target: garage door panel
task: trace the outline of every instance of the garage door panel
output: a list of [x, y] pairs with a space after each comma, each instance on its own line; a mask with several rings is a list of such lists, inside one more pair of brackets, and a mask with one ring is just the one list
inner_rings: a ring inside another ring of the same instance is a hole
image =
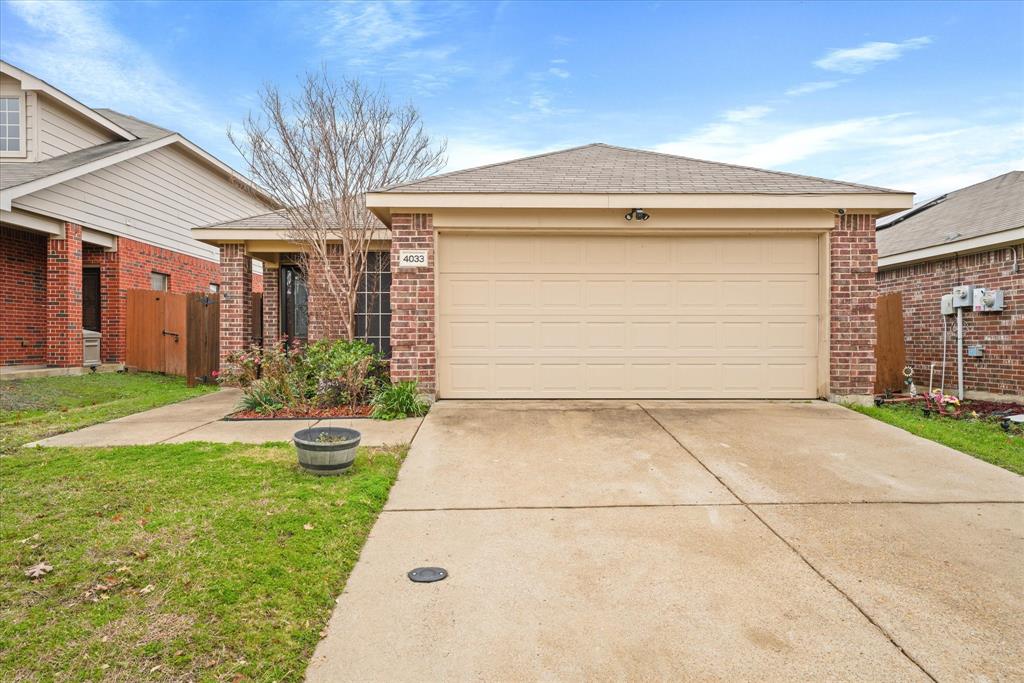
[[818, 270], [817, 241], [815, 236], [729, 236], [679, 237], [557, 236], [538, 237], [522, 235], [446, 235], [442, 237], [450, 246], [438, 254], [438, 270], [447, 274], [559, 273], [576, 274], [683, 273], [700, 274], [787, 273], [816, 274]]
[[780, 316], [766, 320], [750, 320], [740, 316], [670, 318], [655, 316], [630, 316], [627, 320], [614, 316], [605, 316], [601, 319], [565, 320], [560, 316], [525, 316], [519, 315], [491, 321], [484, 316], [454, 318], [443, 315], [439, 321], [439, 357], [487, 357], [496, 353], [529, 357], [550, 355], [554, 357], [577, 356], [584, 358], [614, 354], [638, 359], [668, 356], [700, 357], [734, 355], [741, 352], [743, 356], [761, 357], [814, 356], [817, 351], [817, 319], [813, 316]]
[[438, 373], [441, 397], [728, 397], [812, 397], [817, 393], [818, 311], [817, 238], [812, 236], [700, 237], [611, 237], [496, 235], [442, 236], [439, 249]]

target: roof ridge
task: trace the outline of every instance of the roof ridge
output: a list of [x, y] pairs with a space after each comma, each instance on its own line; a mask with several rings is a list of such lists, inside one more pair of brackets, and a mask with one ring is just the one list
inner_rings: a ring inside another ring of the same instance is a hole
[[491, 163], [434, 175], [401, 183], [396, 183], [373, 190], [368, 192], [383, 192], [402, 187], [408, 187], [424, 182], [443, 178], [447, 178], [465, 173], [502, 166], [510, 164], [579, 150], [597, 146], [610, 146], [603, 143], [588, 143], [588, 144], [521, 157], [500, 162]]
[[794, 173], [732, 163], [715, 161], [651, 150], [624, 147], [602, 143], [593, 143], [597, 145], [632, 152], [672, 158], [722, 167], [733, 168], [777, 175], [787, 177], [846, 185], [851, 187], [888, 192], [905, 192], [892, 189], [841, 180], [830, 179], [821, 177]]
[[1013, 174], [1024, 173], [1024, 171], [1018, 170], [1011, 170], [996, 176], [972, 184], [949, 192], [945, 193], [946, 196], [957, 194], [1000, 179]]

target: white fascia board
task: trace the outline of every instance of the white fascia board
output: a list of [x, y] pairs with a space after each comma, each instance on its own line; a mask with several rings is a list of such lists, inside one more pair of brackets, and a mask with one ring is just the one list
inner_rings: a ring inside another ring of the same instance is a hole
[[108, 233], [90, 228], [83, 227], [82, 232], [82, 242], [102, 247], [107, 251], [116, 251], [117, 245], [117, 237]]
[[6, 224], [50, 235], [64, 237], [64, 222], [56, 219], [17, 210], [1, 210], [0, 215], [0, 223]]
[[129, 141], [139, 139], [136, 135], [51, 85], [4, 61], [0, 61], [0, 72], [18, 80], [21, 84], [23, 90], [30, 90], [42, 92], [102, 127]]
[[1024, 242], [1024, 227], [1021, 227], [968, 239], [924, 248], [878, 258], [878, 269], [884, 269], [926, 261], [957, 254], [982, 251]]
[[549, 208], [553, 209], [604, 208], [624, 209], [633, 208], [655, 209], [660, 208], [697, 209], [801, 209], [856, 210], [883, 215], [912, 207], [913, 193], [868, 193], [796, 195], [707, 193], [703, 194], [627, 194], [539, 193], [419, 193], [379, 192], [366, 194], [366, 205], [370, 208], [398, 210], [403, 209], [457, 208]]

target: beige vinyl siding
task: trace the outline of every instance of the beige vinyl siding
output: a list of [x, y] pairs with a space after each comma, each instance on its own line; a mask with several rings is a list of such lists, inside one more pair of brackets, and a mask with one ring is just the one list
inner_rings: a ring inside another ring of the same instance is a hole
[[219, 259], [218, 249], [194, 240], [191, 235], [191, 228], [240, 218], [266, 212], [269, 207], [255, 200], [221, 176], [172, 145], [14, 200], [16, 207], [72, 221], [93, 228], [194, 256], [215, 260]]
[[39, 113], [38, 119], [40, 124], [38, 139], [39, 143], [38, 159], [42, 160], [116, 140], [120, 138], [44, 95], [39, 94], [37, 98]]
[[466, 235], [441, 233], [438, 246], [437, 347], [440, 397], [449, 398], [810, 398], [816, 397], [819, 344], [819, 237], [812, 234], [657, 236]]

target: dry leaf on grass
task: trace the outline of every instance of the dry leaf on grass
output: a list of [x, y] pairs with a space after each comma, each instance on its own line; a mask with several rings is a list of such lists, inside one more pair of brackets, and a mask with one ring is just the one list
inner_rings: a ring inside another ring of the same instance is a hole
[[153, 584], [148, 584], [148, 585], [141, 589], [139, 591], [140, 594], [147, 594], [151, 592], [156, 588]]
[[44, 561], [30, 567], [24, 572], [27, 577], [31, 579], [40, 579], [53, 570], [53, 567]]
[[302, 526], [306, 530], [312, 530], [316, 527], [311, 523], [307, 523]]

